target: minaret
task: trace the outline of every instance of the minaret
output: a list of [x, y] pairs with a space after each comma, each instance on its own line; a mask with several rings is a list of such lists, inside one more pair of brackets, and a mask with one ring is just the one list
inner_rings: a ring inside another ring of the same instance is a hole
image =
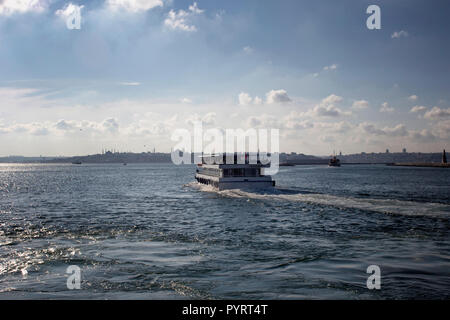
[[446, 164], [447, 162], [446, 153], [444, 148], [442, 158], [442, 163]]

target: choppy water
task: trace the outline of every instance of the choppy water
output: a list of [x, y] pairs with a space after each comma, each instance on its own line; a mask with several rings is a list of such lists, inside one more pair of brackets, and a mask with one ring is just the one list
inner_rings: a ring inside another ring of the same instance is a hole
[[[130, 165], [0, 165], [0, 298], [113, 298], [206, 299], [210, 298], [343, 299], [406, 299], [415, 298], [450, 299], [450, 170], [435, 168], [409, 168], [378, 166], [344, 166], [338, 169], [319, 166], [284, 167], [276, 177], [278, 189], [267, 194], [235, 190], [216, 192], [193, 183], [194, 167], [165, 164]], [[81, 290], [67, 290], [65, 269], [70, 265], [79, 265], [82, 276]], [[378, 265], [381, 269], [381, 290], [367, 290], [368, 265]]]

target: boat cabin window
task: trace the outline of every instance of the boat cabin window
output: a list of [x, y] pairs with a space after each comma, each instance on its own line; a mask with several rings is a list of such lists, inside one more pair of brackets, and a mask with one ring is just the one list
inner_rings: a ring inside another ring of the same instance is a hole
[[242, 176], [249, 177], [258, 177], [260, 174], [260, 169], [258, 168], [240, 168], [236, 169], [223, 169], [223, 177], [244, 177]]
[[235, 177], [244, 176], [244, 169], [232, 169], [233, 171], [233, 176]]

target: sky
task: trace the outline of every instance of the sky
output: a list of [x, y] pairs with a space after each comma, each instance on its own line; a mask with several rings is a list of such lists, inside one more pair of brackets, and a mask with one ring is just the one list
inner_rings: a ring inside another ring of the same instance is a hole
[[[307, 1], [297, 0], [95, 0], [85, 1], [47, 0], [0, 0], [0, 156], [16, 155], [35, 156], [41, 155], [64, 156], [99, 153], [104, 149], [138, 152], [154, 150], [168, 153], [176, 143], [170, 139], [174, 131], [181, 128], [192, 130], [194, 121], [202, 121], [205, 128], [280, 129], [280, 151], [329, 156], [336, 149], [344, 154], [364, 152], [399, 152], [404, 148], [411, 152], [440, 152], [445, 148], [450, 149], [450, 4], [446, 1], [398, 0], [394, 1], [334, 0]], [[365, 13], [369, 5], [378, 5], [381, 13], [381, 29], [367, 29], [366, 21], [371, 14]], [[69, 29], [66, 21], [75, 8], [79, 8], [81, 15], [80, 29]]]

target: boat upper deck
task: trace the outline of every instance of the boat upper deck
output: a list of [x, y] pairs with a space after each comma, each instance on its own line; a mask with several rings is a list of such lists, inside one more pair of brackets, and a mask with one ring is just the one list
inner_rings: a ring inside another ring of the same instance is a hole
[[204, 156], [201, 156], [201, 162], [197, 164], [200, 167], [223, 168], [235, 169], [240, 168], [266, 168], [270, 167], [270, 161], [268, 155], [262, 156], [258, 153], [236, 153], [232, 154], [220, 154]]

